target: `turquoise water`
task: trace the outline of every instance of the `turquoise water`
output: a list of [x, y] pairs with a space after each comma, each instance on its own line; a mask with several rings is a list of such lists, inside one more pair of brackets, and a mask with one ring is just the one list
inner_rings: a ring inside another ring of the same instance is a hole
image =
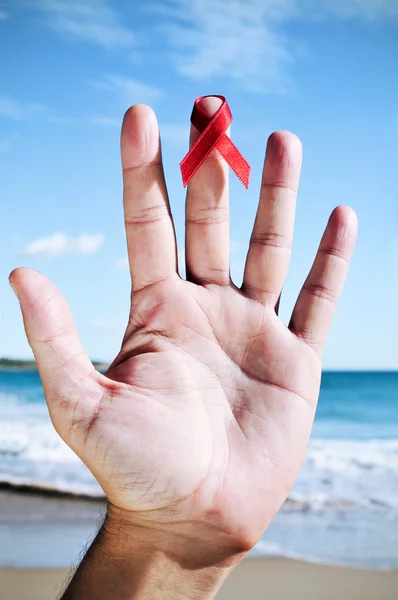
[[322, 379], [321, 391], [313, 433], [313, 437], [321, 438], [350, 439], [386, 439], [393, 438], [398, 439], [398, 372], [324, 372]]
[[[253, 553], [295, 556], [316, 561], [363, 565], [381, 568], [398, 568], [398, 372], [359, 372], [349, 373], [325, 372], [323, 376], [319, 403], [312, 436], [301, 473], [283, 509], [273, 522]], [[102, 491], [91, 474], [55, 433], [49, 418], [38, 374], [34, 371], [9, 371], [0, 373], [0, 481], [16, 484], [24, 484], [101, 497]]]

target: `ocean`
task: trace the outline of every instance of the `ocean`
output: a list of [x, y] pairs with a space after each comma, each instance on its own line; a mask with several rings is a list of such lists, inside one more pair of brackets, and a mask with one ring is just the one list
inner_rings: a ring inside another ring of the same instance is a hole
[[[351, 565], [384, 569], [398, 569], [398, 372], [324, 372], [319, 403], [311, 440], [300, 475], [285, 504], [251, 554], [294, 557], [316, 562]], [[0, 371], [0, 483], [23, 485], [101, 498], [102, 491], [90, 472], [56, 434], [51, 424], [37, 371]]]

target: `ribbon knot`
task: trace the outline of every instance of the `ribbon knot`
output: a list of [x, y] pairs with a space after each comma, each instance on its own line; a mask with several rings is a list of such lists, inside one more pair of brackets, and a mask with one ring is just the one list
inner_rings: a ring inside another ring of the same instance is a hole
[[208, 115], [206, 111], [199, 104], [202, 99], [209, 96], [198, 97], [195, 101], [191, 116], [191, 122], [194, 126], [201, 134], [181, 162], [180, 165], [184, 187], [187, 185], [193, 176], [203, 163], [213, 148], [217, 149], [246, 188], [248, 188], [250, 172], [250, 166], [225, 132], [232, 121], [232, 115], [225, 97], [217, 95], [222, 101], [221, 106], [213, 116]]

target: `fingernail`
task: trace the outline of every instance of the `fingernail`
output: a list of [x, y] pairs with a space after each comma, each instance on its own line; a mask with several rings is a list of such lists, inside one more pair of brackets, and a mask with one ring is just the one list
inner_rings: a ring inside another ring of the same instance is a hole
[[12, 283], [14, 282], [9, 281], [9, 283], [17, 298], [19, 301], [19, 298], [17, 290], [14, 284]]

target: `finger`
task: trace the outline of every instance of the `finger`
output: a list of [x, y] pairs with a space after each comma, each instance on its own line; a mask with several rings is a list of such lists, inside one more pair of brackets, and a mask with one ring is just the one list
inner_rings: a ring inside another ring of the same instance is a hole
[[271, 135], [268, 141], [263, 173], [259, 204], [246, 261], [242, 290], [246, 295], [259, 301], [276, 307], [287, 272], [290, 260], [294, 223], [296, 199], [302, 160], [302, 150], [300, 140], [294, 135], [285, 131], [280, 131]]
[[313, 265], [301, 291], [294, 309], [289, 327], [295, 333], [302, 338], [320, 355], [333, 319], [334, 313], [341, 294], [348, 269], [350, 260], [355, 244], [357, 233], [357, 217], [353, 210], [346, 206], [340, 206], [333, 211], [324, 234]]
[[124, 118], [122, 130], [121, 145], [124, 188], [124, 211], [129, 260], [133, 291], [137, 291], [176, 274], [177, 266], [175, 234], [167, 194], [163, 169], [158, 126], [154, 112], [146, 105], [135, 105], [128, 110]]
[[53, 423], [57, 430], [64, 439], [70, 441], [75, 429], [90, 422], [97, 406], [99, 390], [95, 368], [87, 356], [75, 330], [72, 316], [66, 301], [55, 286], [43, 275], [31, 269], [21, 268], [13, 271], [10, 275], [10, 282], [19, 300], [23, 316], [26, 334], [36, 360]]
[[[202, 284], [206, 283], [229, 284], [230, 280], [229, 269], [229, 257], [230, 253], [229, 238], [229, 212], [228, 165], [215, 148], [209, 155], [194, 176], [188, 186], [186, 205], [186, 265], [187, 279]], [[208, 97], [201, 100], [201, 105], [209, 115], [214, 115], [221, 104], [221, 99], [214, 97]], [[190, 145], [194, 143], [201, 133], [191, 126]], [[229, 134], [229, 128], [226, 133]]]

